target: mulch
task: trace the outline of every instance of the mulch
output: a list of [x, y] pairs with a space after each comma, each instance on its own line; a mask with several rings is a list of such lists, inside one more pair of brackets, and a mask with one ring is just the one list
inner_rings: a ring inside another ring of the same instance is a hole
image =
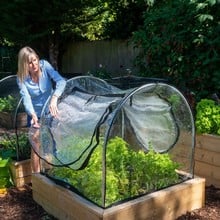
[[210, 187], [206, 187], [205, 192], [205, 206], [202, 208], [195, 210], [194, 210], [183, 215], [176, 219], [177, 220], [219, 220], [220, 218], [220, 189], [213, 186], [208, 186]]
[[14, 187], [8, 188], [6, 194], [0, 194], [0, 219], [3, 220], [55, 220], [55, 218], [49, 215], [48, 214], [44, 209], [33, 200], [32, 195], [32, 190], [30, 186], [27, 185], [22, 188], [18, 188]]
[[[3, 220], [57, 220], [53, 216], [49, 215], [44, 209], [33, 200], [32, 195], [32, 190], [30, 186], [27, 185], [21, 188], [12, 187], [8, 189], [6, 194], [0, 194], [0, 219]], [[175, 220], [220, 220], [220, 189], [213, 187], [215, 186], [210, 186], [206, 187], [206, 191], [205, 206], [202, 208], [194, 210], [183, 215]]]

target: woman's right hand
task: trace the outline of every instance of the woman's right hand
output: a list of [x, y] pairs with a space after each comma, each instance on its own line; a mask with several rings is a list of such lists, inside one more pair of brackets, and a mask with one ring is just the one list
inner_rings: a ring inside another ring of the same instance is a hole
[[50, 107], [49, 105], [50, 112], [53, 117], [57, 117], [58, 111], [57, 107], [57, 103], [58, 97], [54, 95], [53, 95], [50, 102]]
[[35, 128], [39, 128], [40, 126], [38, 122], [38, 118], [36, 114], [32, 114], [31, 126], [33, 126]]

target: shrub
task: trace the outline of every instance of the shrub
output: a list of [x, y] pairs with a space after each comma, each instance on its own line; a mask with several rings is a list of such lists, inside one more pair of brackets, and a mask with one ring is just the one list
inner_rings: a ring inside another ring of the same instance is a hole
[[17, 100], [13, 97], [10, 95], [9, 95], [6, 97], [0, 98], [0, 112], [11, 112], [15, 110], [17, 105]]
[[180, 89], [188, 88], [195, 93], [197, 100], [208, 97], [208, 95], [219, 91], [220, 85], [220, 27], [219, 23], [220, 15], [219, 11], [220, 1], [207, 0], [203, 1], [197, 0], [192, 1], [188, 0], [176, 0], [174, 1], [155, 1], [155, 4], [144, 13], [144, 24], [139, 30], [135, 32], [132, 39], [134, 44], [140, 51], [135, 61], [141, 75], [149, 77], [162, 77], [167, 78]]
[[202, 133], [215, 134], [220, 135], [220, 105], [219, 105], [214, 101], [210, 99], [202, 99], [201, 101], [197, 103], [196, 108], [196, 123], [195, 121], [197, 133]]
[[3, 135], [0, 140], [0, 156], [4, 158], [10, 158], [18, 160], [22, 160], [29, 159], [31, 154], [31, 146], [29, 141], [28, 136], [24, 131], [23, 133], [21, 133], [17, 136], [14, 134], [11, 135], [7, 134]]

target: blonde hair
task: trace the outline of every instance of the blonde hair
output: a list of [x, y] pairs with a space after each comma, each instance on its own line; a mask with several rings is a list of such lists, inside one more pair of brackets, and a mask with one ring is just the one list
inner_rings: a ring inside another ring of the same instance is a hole
[[39, 57], [37, 53], [31, 48], [27, 46], [20, 49], [20, 50], [18, 54], [18, 68], [17, 75], [20, 81], [23, 82], [26, 77], [27, 77], [29, 73], [28, 72], [29, 68], [28, 64], [29, 66], [29, 58], [31, 55], [35, 55], [38, 59], [39, 61]]

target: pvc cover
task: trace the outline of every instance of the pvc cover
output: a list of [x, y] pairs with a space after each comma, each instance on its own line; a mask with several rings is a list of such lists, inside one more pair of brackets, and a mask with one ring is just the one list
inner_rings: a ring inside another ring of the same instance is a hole
[[[151, 149], [161, 154], [165, 153], [169, 153], [173, 159], [182, 164], [181, 170], [193, 176], [194, 129], [194, 124], [192, 114], [189, 106], [185, 98], [176, 88], [165, 83], [158, 82], [145, 84], [140, 87], [124, 90], [117, 88], [98, 78], [87, 76], [77, 77], [68, 80], [67, 85], [63, 94], [58, 101], [58, 107], [59, 113], [57, 118], [52, 117], [48, 110], [49, 100], [45, 104], [41, 119], [41, 125], [40, 129], [30, 128], [30, 139], [35, 152], [45, 161], [49, 164], [49, 168], [69, 168], [74, 171], [83, 171], [87, 167], [91, 157], [98, 146], [102, 145], [103, 152], [100, 161], [102, 161], [101, 165], [104, 176], [99, 178], [101, 183], [105, 178], [105, 161], [108, 156], [105, 151], [108, 141], [116, 136], [120, 137], [137, 151], [141, 150], [147, 153]], [[52, 178], [57, 178], [77, 188], [77, 184], [74, 185], [75, 177], [72, 182], [68, 182], [68, 178], [63, 179], [58, 174], [51, 174]], [[48, 166], [45, 165], [42, 170], [43, 173]], [[85, 181], [85, 177], [80, 181]]]
[[[178, 139], [179, 135], [179, 128], [177, 124], [177, 119], [174, 112], [171, 101], [167, 100], [166, 94], [160, 94], [166, 84], [151, 84], [138, 90], [128, 90], [124, 91], [110, 85], [103, 81], [92, 78], [85, 78], [81, 77], [77, 79], [72, 79], [68, 81], [66, 89], [58, 104], [59, 112], [59, 117], [53, 118], [45, 109], [41, 123], [41, 149], [34, 149], [45, 161], [49, 155], [50, 161], [47, 161], [56, 166], [67, 165], [74, 169], [82, 169], [88, 160], [90, 155], [99, 142], [101, 137], [105, 135], [107, 129], [111, 129], [114, 134], [118, 127], [118, 124], [110, 123], [115, 115], [120, 115], [123, 111], [124, 121], [121, 125], [125, 131], [129, 132], [129, 137], [133, 139], [140, 148], [146, 151], [151, 147], [156, 151], [161, 153], [166, 152], [174, 146]], [[123, 138], [126, 139], [126, 133]], [[102, 127], [102, 133], [100, 130]]]
[[9, 98], [9, 95], [13, 100], [14, 108], [11, 112], [15, 119], [16, 120], [17, 120], [16, 117], [18, 112], [24, 112], [24, 107], [22, 103], [22, 100], [20, 96], [19, 89], [17, 83], [17, 76], [15, 75], [10, 75], [0, 80], [0, 98]]
[[17, 79], [16, 75], [11, 75], [9, 76], [8, 76], [0, 80], [0, 97], [8, 97], [6, 96], [10, 95], [16, 98], [20, 99], [19, 90], [19, 89], [17, 85], [16, 79]]

